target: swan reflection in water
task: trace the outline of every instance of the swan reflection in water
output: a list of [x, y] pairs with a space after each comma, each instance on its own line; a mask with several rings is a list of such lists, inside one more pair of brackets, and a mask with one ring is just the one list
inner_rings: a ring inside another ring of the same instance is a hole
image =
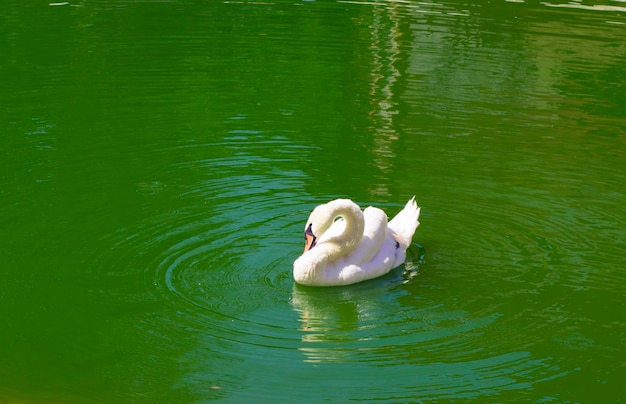
[[364, 296], [358, 296], [359, 292], [345, 289], [327, 288], [315, 290], [294, 284], [292, 296], [292, 304], [295, 311], [299, 314], [301, 337], [303, 344], [299, 349], [306, 357], [305, 362], [333, 362], [342, 361], [346, 358], [359, 342], [367, 338], [363, 330], [367, 328], [375, 314], [380, 312], [376, 305], [382, 304], [379, 297], [388, 289], [379, 287], [379, 292], [371, 292]]
[[[403, 312], [403, 306], [397, 299], [410, 293], [401, 286], [407, 283], [418, 274], [418, 265], [408, 260], [405, 266], [392, 271], [383, 277], [346, 287], [316, 288], [293, 284], [291, 303], [299, 317], [302, 346], [298, 348], [306, 357], [305, 362], [342, 362], [357, 352], [372, 349], [372, 345], [380, 345], [374, 340], [382, 338], [389, 332], [386, 322], [398, 322], [395, 313]], [[416, 247], [411, 249], [410, 256], [415, 254]], [[422, 257], [420, 248], [418, 257]]]

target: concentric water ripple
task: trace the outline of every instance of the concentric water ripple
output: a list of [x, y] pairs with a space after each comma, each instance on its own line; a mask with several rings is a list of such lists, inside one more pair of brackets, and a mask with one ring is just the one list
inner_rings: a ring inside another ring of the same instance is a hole
[[[156, 216], [153, 221], [117, 243], [120, 249], [140, 251], [140, 255], [131, 259], [130, 266], [142, 266], [146, 283], [152, 286], [155, 295], [135, 298], [163, 307], [158, 319], [145, 319], [138, 325], [140, 332], [155, 336], [167, 317], [173, 327], [181, 327], [181, 340], [155, 344], [161, 355], [176, 355], [186, 364], [186, 377], [175, 387], [195, 390], [210, 397], [228, 397], [234, 401], [275, 396], [276, 392], [295, 387], [297, 399], [321, 394], [309, 380], [339, 387], [348, 381], [337, 380], [321, 371], [320, 366], [343, 368], [355, 377], [367, 378], [369, 387], [357, 396], [351, 389], [344, 398], [366, 399], [387, 398], [392, 391], [399, 400], [411, 397], [469, 397], [506, 390], [524, 389], [541, 380], [557, 376], [563, 372], [546, 358], [537, 358], [520, 343], [520, 351], [501, 350], [497, 341], [502, 313], [489, 309], [478, 317], [438, 296], [440, 288], [423, 279], [420, 268], [430, 257], [417, 242], [409, 249], [407, 263], [383, 278], [348, 287], [334, 288], [308, 288], [294, 284], [291, 273], [293, 260], [301, 253], [302, 224], [311, 209], [321, 201], [301, 193], [303, 174], [292, 170], [277, 176], [263, 175], [254, 165], [277, 163], [270, 160], [262, 162], [250, 155], [248, 158], [205, 160], [199, 164], [212, 168], [211, 175], [195, 189], [183, 190], [176, 198], [179, 206], [174, 211]], [[509, 259], [523, 260], [530, 254], [550, 249], [533, 235], [512, 225], [491, 228], [484, 238], [468, 238], [469, 249], [485, 253], [505, 249], [511, 252]], [[496, 224], [499, 217], [480, 217], [490, 200], [485, 199], [472, 206], [477, 219]], [[233, 361], [250, 372], [244, 376], [228, 372]], [[275, 383], [267, 383], [266, 372], [276, 373]], [[302, 375], [296, 382], [290, 373], [293, 369]], [[292, 381], [290, 386], [280, 384], [281, 377]], [[519, 218], [532, 218], [520, 208]], [[254, 385], [254, 379], [266, 380], [263, 386]], [[378, 372], [382, 377], [371, 379], [371, 372]], [[400, 207], [386, 209], [391, 214]], [[121, 263], [129, 257], [118, 257]], [[454, 214], [468, 215], [457, 210]], [[179, 352], [178, 345], [187, 351]]]
[[[388, 401], [594, 402], [599, 390], [612, 400], [623, 384], [625, 335], [623, 250], [625, 245], [624, 190], [623, 7], [503, 1], [492, 4], [356, 1], [329, 2], [135, 2], [105, 6], [61, 2], [27, 8], [9, 1], [1, 29], [6, 39], [3, 90], [3, 200], [3, 285], [0, 297], [4, 322], [0, 401], [204, 402], [221, 397], [227, 402]], [[407, 263], [381, 279], [341, 288], [308, 288], [293, 284], [291, 263], [302, 251], [302, 225], [313, 206], [339, 196], [382, 207], [392, 216], [414, 192], [424, 211]]]
[[[220, 143], [189, 143], [179, 148], [194, 159], [176, 165], [176, 169], [195, 178], [184, 186], [158, 181], [137, 184], [138, 194], [144, 198], [170, 198], [172, 210], [157, 214], [138, 229], [121, 229], [114, 251], [138, 251], [137, 257], [114, 257], [135, 272], [138, 268], [150, 290], [142, 296], [120, 290], [120, 296], [160, 310], [158, 317], [143, 318], [138, 324], [138, 333], [151, 335], [160, 357], [174, 357], [186, 364], [183, 378], [175, 388], [190, 389], [209, 397], [228, 397], [234, 401], [276, 396], [276, 392], [294, 388], [294, 398], [320, 397], [319, 389], [307, 381], [314, 380], [333, 387], [334, 394], [350, 383], [332, 376], [345, 371], [368, 380], [368, 388], [357, 394], [350, 388], [342, 398], [371, 399], [394, 397], [399, 400], [418, 397], [467, 398], [516, 390], [521, 394], [536, 384], [574, 372], [577, 368], [571, 361], [552, 358], [548, 352], [536, 352], [535, 331], [554, 335], [553, 344], [570, 349], [595, 348], [595, 338], [580, 333], [577, 328], [561, 329], [559, 318], [571, 317], [568, 299], [562, 296], [547, 308], [532, 298], [568, 284], [593, 287], [593, 271], [584, 266], [595, 246], [566, 254], [568, 247], [582, 245], [589, 229], [613, 233], [607, 222], [619, 216], [579, 206], [574, 199], [551, 193], [549, 189], [531, 189], [524, 182], [505, 184], [463, 175], [452, 181], [455, 192], [464, 194], [464, 205], [441, 202], [437, 213], [423, 206], [422, 225], [415, 238], [429, 247], [416, 243], [409, 249], [407, 263], [385, 277], [344, 288], [308, 288], [293, 284], [292, 262], [301, 252], [302, 225], [314, 205], [341, 195], [309, 194], [304, 186], [309, 175], [295, 168], [297, 159], [312, 150], [281, 138], [249, 130], [233, 130]], [[181, 341], [160, 342], [158, 327], [179, 328]], [[464, 284], [463, 298], [450, 294], [450, 283]], [[244, 376], [229, 371], [232, 363], [249, 372]], [[402, 206], [382, 204], [391, 216]], [[560, 267], [578, 263], [581, 267], [565, 273]], [[482, 185], [476, 189], [464, 186], [465, 182]], [[476, 267], [476, 262], [490, 263], [485, 267]], [[334, 370], [327, 374], [319, 370], [330, 367]], [[277, 376], [268, 381], [267, 373]]]

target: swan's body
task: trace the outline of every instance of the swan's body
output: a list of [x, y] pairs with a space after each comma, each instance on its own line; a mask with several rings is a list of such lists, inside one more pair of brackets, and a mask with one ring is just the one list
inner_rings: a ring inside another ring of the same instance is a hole
[[[305, 235], [306, 243], [304, 252], [294, 263], [294, 278], [297, 283], [314, 286], [324, 286], [347, 285], [374, 278], [385, 274], [405, 261], [406, 251], [419, 224], [420, 209], [413, 198], [407, 202], [403, 210], [387, 223], [387, 215], [380, 209], [371, 206], [362, 211], [355, 203], [347, 199], [338, 199], [319, 206], [313, 210], [305, 226]], [[335, 220], [338, 216], [342, 220]]]

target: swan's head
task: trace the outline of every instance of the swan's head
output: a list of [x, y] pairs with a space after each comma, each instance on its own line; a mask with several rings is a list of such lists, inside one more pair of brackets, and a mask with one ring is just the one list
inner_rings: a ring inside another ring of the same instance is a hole
[[309, 217], [305, 226], [304, 237], [305, 235], [305, 245], [304, 252], [308, 251], [316, 245], [319, 238], [330, 226], [334, 218], [330, 217], [327, 212], [327, 204], [323, 204], [315, 208]]
[[[360, 213], [358, 206], [351, 201], [346, 199], [339, 199], [317, 206], [310, 215], [306, 223], [304, 231], [305, 241], [304, 253], [308, 251], [319, 243], [339, 234], [342, 232], [345, 226], [336, 219], [341, 215], [340, 209], [347, 207], [354, 209]], [[332, 227], [331, 231], [328, 230]], [[321, 241], [322, 236], [324, 236]]]

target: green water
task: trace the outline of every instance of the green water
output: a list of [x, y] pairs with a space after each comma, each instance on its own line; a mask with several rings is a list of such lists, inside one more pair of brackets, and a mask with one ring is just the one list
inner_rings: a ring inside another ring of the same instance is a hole
[[[306, 402], [339, 401], [617, 402], [626, 398], [626, 272], [626, 188], [624, 184], [626, 133], [626, 9], [621, 1], [551, 2], [385, 2], [285, 1], [263, 2], [171, 1], [27, 2], [10, 0], [3, 2], [0, 31], [0, 402], [274, 402], [284, 397]], [[303, 250], [303, 223], [315, 205], [342, 196], [396, 213], [413, 194], [422, 207], [422, 219], [406, 264], [381, 279], [349, 287], [320, 289], [294, 286], [291, 263]]]

